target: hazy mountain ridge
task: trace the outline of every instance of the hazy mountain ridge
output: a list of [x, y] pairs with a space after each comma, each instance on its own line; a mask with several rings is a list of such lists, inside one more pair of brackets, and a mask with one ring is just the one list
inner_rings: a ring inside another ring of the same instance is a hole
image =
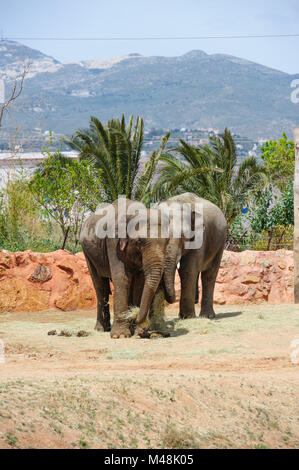
[[212, 127], [222, 129], [226, 126], [243, 135], [255, 137], [274, 137], [280, 135], [283, 129], [289, 131], [298, 122], [299, 106], [290, 101], [292, 79], [298, 77], [239, 58], [222, 54], [209, 55], [202, 51], [192, 51], [179, 57], [146, 57], [135, 54], [114, 58], [63, 64], [55, 59], [40, 52], [12, 41], [0, 41], [0, 76], [7, 81], [12, 80], [17, 72], [21, 70], [25, 59], [31, 62], [30, 71], [21, 97], [11, 119], [6, 120], [6, 126], [18, 120], [29, 129], [40, 127], [43, 131], [48, 129], [62, 133], [70, 133], [79, 127], [87, 126], [90, 115], [95, 115], [104, 121], [112, 117], [119, 116], [123, 113], [143, 116], [147, 127], [177, 128], [184, 127], [196, 128], [201, 127]]

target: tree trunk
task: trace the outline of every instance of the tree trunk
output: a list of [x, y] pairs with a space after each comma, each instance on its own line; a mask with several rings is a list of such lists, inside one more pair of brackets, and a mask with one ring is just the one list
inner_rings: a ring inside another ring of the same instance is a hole
[[295, 167], [294, 190], [294, 287], [295, 303], [299, 305], [299, 127], [294, 128], [295, 144]]
[[70, 226], [68, 226], [65, 234], [63, 244], [61, 249], [64, 250], [65, 250], [65, 247], [66, 243], [70, 228]]

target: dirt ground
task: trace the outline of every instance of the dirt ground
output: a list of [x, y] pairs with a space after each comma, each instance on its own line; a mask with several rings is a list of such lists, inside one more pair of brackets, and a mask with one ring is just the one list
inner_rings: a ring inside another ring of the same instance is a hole
[[[5, 343], [5, 362], [0, 365], [0, 448], [262, 448], [299, 448], [299, 365], [291, 361], [291, 342], [299, 338], [299, 308], [293, 305], [263, 306], [218, 307], [216, 322], [200, 318], [179, 322], [177, 305], [167, 309], [168, 328], [172, 337], [165, 339], [132, 339], [111, 340], [109, 334], [94, 332], [95, 311], [60, 312], [52, 310], [38, 313], [0, 314], [0, 339]], [[65, 330], [73, 336], [47, 336], [50, 330]], [[90, 336], [76, 337], [79, 330], [85, 330]]]

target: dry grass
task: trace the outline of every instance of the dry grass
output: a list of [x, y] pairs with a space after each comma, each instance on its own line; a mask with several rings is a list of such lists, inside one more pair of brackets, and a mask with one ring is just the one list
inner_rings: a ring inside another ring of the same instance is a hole
[[[295, 448], [299, 446], [298, 399], [298, 367], [290, 362], [290, 342], [299, 336], [299, 317], [295, 306], [221, 307], [217, 320], [195, 319], [180, 322], [175, 316], [176, 310], [168, 309], [167, 326], [172, 338], [151, 340], [135, 339], [113, 341], [108, 334], [94, 332], [95, 312], [74, 312], [62, 313], [51, 311], [34, 314], [8, 314], [0, 317], [0, 338], [6, 343], [6, 363], [0, 365], [0, 448], [233, 448]], [[49, 330], [68, 330], [73, 336], [47, 336]], [[89, 336], [76, 337], [80, 330], [87, 332]]]

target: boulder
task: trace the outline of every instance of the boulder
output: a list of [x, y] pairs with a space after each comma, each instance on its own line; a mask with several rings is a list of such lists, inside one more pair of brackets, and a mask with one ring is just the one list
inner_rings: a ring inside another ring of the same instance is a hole
[[42, 264], [38, 264], [34, 271], [29, 278], [30, 281], [35, 282], [45, 282], [49, 281], [52, 277], [51, 271], [50, 268]]
[[40, 311], [49, 308], [49, 303], [50, 293], [39, 289], [31, 285], [24, 279], [10, 278], [12, 279], [5, 279], [0, 282], [0, 313], [6, 312], [33, 311]]

